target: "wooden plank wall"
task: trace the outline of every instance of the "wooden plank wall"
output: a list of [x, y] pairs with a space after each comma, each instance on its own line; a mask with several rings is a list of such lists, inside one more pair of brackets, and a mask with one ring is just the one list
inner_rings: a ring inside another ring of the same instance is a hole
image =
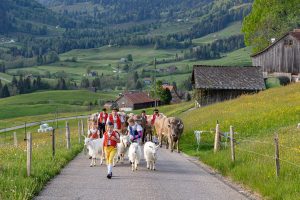
[[[264, 72], [272, 73], [275, 72], [281, 72], [297, 74], [300, 73], [300, 41], [293, 37], [289, 35], [287, 35], [287, 36], [278, 42], [273, 46], [266, 51], [254, 57], [252, 57], [252, 60], [253, 66], [262, 66]], [[285, 45], [284, 42], [286, 40], [291, 40], [293, 41], [293, 45]]]

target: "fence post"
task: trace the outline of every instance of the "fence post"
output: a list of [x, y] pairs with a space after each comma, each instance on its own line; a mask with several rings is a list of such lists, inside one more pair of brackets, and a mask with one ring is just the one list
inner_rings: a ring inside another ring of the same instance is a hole
[[52, 132], [52, 155], [54, 159], [55, 156], [55, 129], [53, 129]]
[[231, 151], [231, 158], [232, 162], [235, 162], [235, 151], [234, 136], [234, 130], [233, 126], [230, 126], [230, 137]]
[[219, 123], [217, 122], [215, 135], [214, 148], [214, 152], [215, 154], [218, 150], [219, 152], [220, 146], [220, 130]]
[[26, 138], [27, 144], [27, 176], [29, 177], [31, 174], [31, 167], [32, 151], [32, 139], [31, 132], [28, 132], [27, 135], [27, 140]]
[[13, 133], [14, 141], [14, 146], [17, 147], [18, 145], [17, 136], [16, 132]]
[[78, 120], [78, 140], [80, 144], [81, 142], [81, 127], [80, 120]]
[[85, 135], [84, 132], [84, 124], [82, 119], [81, 122], [81, 134], [84, 135]]
[[274, 141], [275, 143], [275, 156], [276, 172], [276, 176], [279, 177], [280, 172], [280, 168], [279, 153], [279, 146], [278, 142], [279, 143], [278, 139], [278, 135], [279, 134], [275, 133]]
[[67, 149], [70, 149], [70, 133], [69, 124], [70, 123], [66, 122], [66, 135], [67, 145]]
[[26, 137], [27, 133], [26, 128], [26, 123], [25, 121], [24, 128], [24, 141], [26, 141], [27, 137], [26, 139], [27, 135]]

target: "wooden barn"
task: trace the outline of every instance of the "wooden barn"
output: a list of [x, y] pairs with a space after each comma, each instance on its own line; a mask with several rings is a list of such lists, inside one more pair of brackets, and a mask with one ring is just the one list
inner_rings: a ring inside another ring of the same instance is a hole
[[203, 106], [236, 98], [243, 94], [249, 94], [258, 92], [265, 89], [265, 84], [261, 67], [240, 67], [218, 66], [213, 66], [195, 65], [193, 69], [192, 76], [192, 83], [195, 90], [195, 94], [196, 102], [198, 107]]
[[117, 103], [120, 110], [125, 111], [129, 111], [137, 109], [141, 109], [155, 106], [155, 100], [151, 98], [150, 98], [148, 94], [143, 92], [129, 92], [122, 94], [115, 102]]
[[294, 31], [287, 33], [282, 37], [275, 41], [269, 46], [262, 51], [255, 54], [251, 56], [253, 66], [261, 66], [266, 77], [270, 74], [286, 75], [290, 77], [294, 76], [299, 77], [300, 71], [300, 29], [295, 29]]

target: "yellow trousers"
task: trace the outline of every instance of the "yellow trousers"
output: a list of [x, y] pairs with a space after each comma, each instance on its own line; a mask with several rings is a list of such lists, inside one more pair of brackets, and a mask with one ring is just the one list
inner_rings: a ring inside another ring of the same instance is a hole
[[112, 146], [108, 146], [106, 147], [105, 145], [104, 150], [106, 158], [106, 163], [107, 165], [112, 164], [113, 164], [113, 160], [115, 155], [117, 151], [117, 148]]

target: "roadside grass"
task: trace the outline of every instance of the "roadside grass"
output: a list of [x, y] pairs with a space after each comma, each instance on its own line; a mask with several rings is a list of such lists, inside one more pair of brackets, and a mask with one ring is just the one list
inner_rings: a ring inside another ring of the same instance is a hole
[[59, 173], [62, 168], [80, 152], [82, 151], [83, 146], [83, 142], [80, 144], [78, 143], [77, 120], [69, 121], [71, 137], [71, 149], [67, 151], [65, 141], [65, 122], [59, 122], [60, 130], [56, 130], [56, 154], [54, 159], [52, 156], [51, 133], [37, 133], [37, 127], [31, 127], [27, 130], [32, 132], [32, 142], [33, 146], [32, 153], [32, 176], [27, 178], [26, 169], [26, 143], [24, 140], [24, 133], [17, 131], [18, 135], [18, 147], [13, 147], [13, 141], [12, 132], [9, 133], [10, 137], [0, 138], [0, 158], [1, 156], [0, 165], [0, 199], [11, 199], [15, 200], [28, 199], [32, 199], [43, 187], [49, 180]]
[[45, 91], [15, 96], [7, 98], [0, 99], [0, 120], [12, 118], [39, 115], [50, 115], [54, 116], [57, 111], [61, 117], [61, 113], [66, 113], [70, 112], [75, 113], [86, 113], [88, 110], [88, 102], [92, 102], [94, 104], [97, 100], [99, 109], [102, 106], [98, 103], [103, 103], [108, 100], [114, 100], [116, 97], [116, 92], [103, 92], [95, 93], [85, 90], [66, 90], [64, 91], [60, 90], [58, 91]]
[[[253, 95], [246, 95], [234, 100], [216, 104], [187, 112], [178, 115], [183, 119], [185, 126], [184, 134], [180, 144], [183, 151], [190, 155], [199, 157], [200, 160], [216, 169], [223, 174], [261, 194], [265, 199], [298, 199], [300, 192], [300, 129], [295, 128], [300, 121], [300, 84], [293, 84], [288, 86], [272, 89]], [[203, 134], [201, 140], [200, 151], [196, 151], [197, 146], [194, 134], [194, 130], [214, 130], [218, 119], [222, 132], [229, 132], [230, 125], [233, 125], [237, 133], [235, 137], [237, 141], [236, 154], [236, 161], [234, 165], [231, 161], [229, 142], [227, 143], [228, 147], [224, 147], [224, 138], [222, 150], [214, 155], [213, 151], [214, 133]], [[274, 145], [274, 132], [279, 134], [280, 151], [281, 167], [281, 173], [278, 179], [275, 174]]]

